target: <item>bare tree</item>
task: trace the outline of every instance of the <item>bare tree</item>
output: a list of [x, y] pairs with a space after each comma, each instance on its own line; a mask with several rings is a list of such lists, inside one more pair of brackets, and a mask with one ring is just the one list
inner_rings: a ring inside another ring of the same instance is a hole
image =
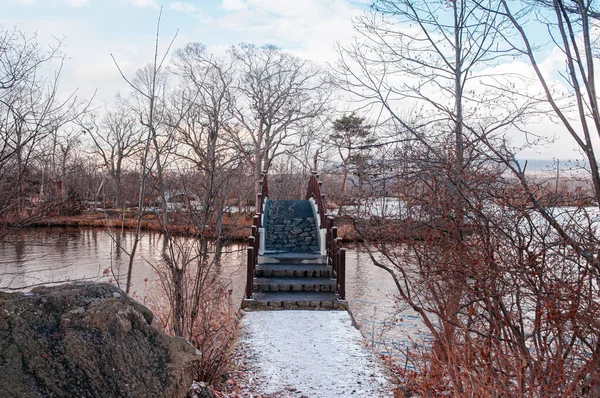
[[[544, 99], [580, 150], [589, 168], [590, 177], [594, 188], [594, 201], [600, 207], [600, 174], [594, 140], [600, 137], [600, 113], [596, 91], [595, 66], [594, 62], [597, 58], [593, 36], [593, 23], [599, 18], [595, 2], [591, 1], [555, 1], [532, 2], [530, 7], [515, 9], [514, 5], [505, 1], [500, 2], [502, 9], [495, 11], [509, 19], [517, 34], [510, 42], [517, 50], [520, 55], [529, 61], [535, 75], [542, 87]], [[567, 86], [566, 90], [553, 90], [551, 79], [542, 73], [539, 64], [539, 47], [527, 34], [523, 26], [526, 19], [534, 16], [546, 27], [550, 39], [561, 51], [564, 56], [565, 72], [560, 74]], [[594, 245], [595, 237], [584, 235], [578, 237], [572, 236], [536, 197], [525, 176], [525, 170], [512, 156], [496, 151], [528, 192], [532, 192], [530, 199], [532, 203], [571, 247], [590, 262], [597, 274], [600, 270], [600, 265], [593, 250], [589, 251], [589, 245]]]
[[[415, 348], [407, 355], [421, 373], [421, 382], [408, 386], [422, 395], [485, 396], [594, 396], [600, 393], [598, 366], [598, 272], [596, 224], [592, 211], [583, 207], [556, 207], [555, 190], [526, 177], [524, 168], [515, 158], [516, 149], [505, 134], [508, 128], [526, 132], [523, 123], [530, 114], [540, 112], [542, 99], [546, 100], [590, 162], [595, 162], [591, 130], [596, 123], [593, 52], [589, 21], [597, 17], [593, 2], [475, 2], [385, 1], [375, 2], [375, 13], [356, 22], [365, 42], [342, 51], [339, 69], [341, 86], [357, 95], [363, 104], [381, 106], [401, 135], [387, 144], [393, 149], [386, 164], [398, 171], [389, 175], [403, 201], [416, 204], [415, 211], [402, 217], [355, 220], [356, 228], [364, 237], [373, 262], [388, 271], [395, 281], [400, 299], [420, 315], [433, 340]], [[527, 35], [523, 24], [539, 18], [565, 57], [567, 90], [573, 101], [571, 107], [540, 71], [538, 47]], [[517, 75], [488, 73], [507, 55], [527, 58], [541, 84], [544, 99], [532, 94], [531, 81]], [[418, 103], [410, 112], [400, 107], [409, 101]], [[591, 163], [592, 179], [597, 168]]]
[[202, 44], [191, 43], [175, 53], [172, 70], [180, 79], [179, 88], [172, 97], [170, 109], [170, 122], [180, 146], [177, 156], [190, 166], [183, 175], [189, 176], [183, 181], [184, 191], [190, 199], [187, 204], [191, 223], [195, 231], [194, 255], [188, 261], [168, 263], [169, 274], [168, 278], [177, 288], [170, 297], [173, 308], [172, 323], [176, 334], [192, 338], [200, 321], [205, 320], [208, 315], [201, 306], [209, 291], [216, 286], [214, 268], [219, 264], [222, 250], [226, 239], [223, 229], [223, 210], [229, 189], [228, 184], [231, 177], [237, 170], [240, 164], [240, 158], [223, 136], [232, 118], [230, 105], [233, 82], [233, 66], [231, 62], [208, 53]]
[[122, 190], [122, 177], [126, 162], [140, 151], [141, 137], [141, 132], [138, 123], [128, 111], [126, 108], [121, 106], [107, 112], [99, 126], [93, 118], [90, 125], [87, 130], [94, 144], [94, 153], [100, 156], [104, 166], [107, 170], [109, 175], [115, 182], [115, 205], [122, 209], [124, 205]]
[[[448, 393], [456, 396], [485, 395], [525, 395], [542, 396], [559, 388], [552, 380], [573, 381], [564, 391], [582, 391], [571, 389], [581, 381], [571, 378], [588, 365], [578, 363], [585, 354], [583, 339], [577, 340], [574, 333], [564, 333], [577, 316], [546, 317], [547, 311], [565, 311], [564, 303], [549, 307], [545, 294], [568, 294], [581, 289], [591, 293], [594, 289], [582, 276], [566, 277], [568, 269], [581, 261], [574, 252], [560, 253], [565, 247], [537, 216], [528, 212], [527, 196], [541, 193], [523, 189], [505, 178], [508, 128], [521, 128], [536, 100], [498, 89], [518, 76], [487, 74], [504, 57], [514, 54], [513, 46], [505, 42], [510, 24], [498, 2], [445, 1], [383, 1], [374, 3], [375, 13], [355, 21], [363, 40], [341, 51], [338, 69], [339, 85], [359, 98], [363, 105], [381, 107], [399, 133], [389, 144], [393, 149], [389, 154], [402, 154], [403, 158], [389, 159], [387, 164], [401, 172], [389, 174], [403, 200], [412, 202], [418, 210], [408, 217], [356, 221], [356, 228], [364, 237], [374, 263], [387, 270], [394, 279], [401, 299], [418, 313], [433, 338], [414, 363], [427, 378], [417, 389], [421, 394]], [[589, 300], [577, 309], [582, 320], [590, 322], [597, 310]], [[570, 341], [576, 344], [571, 351], [558, 348]], [[545, 278], [540, 276], [540, 269], [548, 270]], [[557, 366], [561, 356], [565, 366]]]
[[[174, 39], [170, 43], [165, 53], [161, 58], [159, 49], [160, 15], [157, 24], [154, 57], [152, 63], [144, 68], [138, 70], [133, 80], [127, 79], [114, 59], [116, 65], [125, 81], [129, 84], [133, 91], [132, 103], [130, 105], [132, 109], [136, 113], [141, 124], [146, 128], [147, 132], [144, 138], [144, 148], [141, 155], [141, 167], [139, 178], [138, 211], [135, 233], [132, 249], [129, 254], [130, 259], [128, 269], [126, 285], [126, 293], [130, 291], [134, 260], [138, 244], [141, 238], [141, 227], [146, 205], [146, 193], [148, 178], [155, 163], [159, 180], [159, 192], [161, 196], [163, 208], [162, 216], [167, 218], [165, 194], [162, 184], [163, 170], [160, 156], [161, 152], [159, 146], [157, 128], [159, 117], [157, 110], [160, 101], [164, 99], [164, 64]], [[148, 158], [153, 146], [156, 151], [154, 160]], [[168, 224], [164, 219], [162, 224]]]
[[273, 160], [290, 146], [297, 145], [300, 134], [321, 117], [325, 115], [330, 94], [329, 85], [322, 71], [310, 62], [293, 56], [273, 46], [257, 47], [246, 43], [232, 49], [230, 53], [237, 63], [237, 76], [236, 89], [232, 111], [236, 123], [230, 126], [229, 131], [239, 150], [245, 156], [247, 164], [253, 168], [255, 187], [257, 188], [262, 170], [268, 170]]
[[[19, 31], [0, 28], [0, 192], [0, 218], [3, 222], [22, 223], [29, 219], [33, 214], [24, 214], [25, 199], [34, 197], [33, 187], [37, 185], [38, 189], [43, 192], [46, 175], [41, 176], [41, 181], [34, 183], [32, 179], [34, 172], [33, 165], [39, 155], [40, 144], [50, 135], [55, 134], [64, 126], [85, 111], [86, 107], [80, 107], [74, 94], [59, 99], [58, 86], [62, 67], [63, 57], [60, 53], [61, 42], [57, 41], [46, 50], [42, 49], [34, 35], [30, 37]], [[58, 63], [56, 74], [50, 79], [43, 78], [40, 72], [41, 67]], [[45, 206], [37, 206], [42, 215]]]
[[[159, 208], [154, 213], [163, 237], [162, 261], [153, 265], [159, 274], [168, 309], [161, 318], [165, 327], [174, 334], [188, 339], [201, 350], [203, 362], [198, 369], [198, 377], [211, 382], [222, 370], [226, 363], [227, 348], [234, 337], [236, 318], [229, 313], [227, 287], [220, 284], [216, 270], [219, 264], [221, 251], [225, 242], [222, 223], [223, 207], [228, 191], [228, 177], [235, 172], [239, 164], [236, 153], [222, 136], [231, 117], [229, 104], [232, 79], [231, 64], [208, 54], [201, 44], [190, 44], [177, 52], [171, 70], [162, 67], [166, 57], [159, 61], [157, 43], [154, 64], [138, 72], [134, 80], [130, 83], [136, 94], [129, 102], [137, 117], [148, 130], [142, 172], [147, 174], [140, 184], [140, 210], [147, 195], [146, 188], [154, 188]], [[169, 202], [172, 193], [176, 194], [185, 208], [173, 209]], [[178, 77], [173, 86], [174, 90], [167, 92], [166, 78]], [[177, 236], [182, 230], [192, 235], [191, 240]], [[172, 186], [178, 186], [178, 192], [173, 192]], [[129, 287], [131, 271], [130, 266], [128, 278]], [[140, 222], [138, 217], [138, 234]]]

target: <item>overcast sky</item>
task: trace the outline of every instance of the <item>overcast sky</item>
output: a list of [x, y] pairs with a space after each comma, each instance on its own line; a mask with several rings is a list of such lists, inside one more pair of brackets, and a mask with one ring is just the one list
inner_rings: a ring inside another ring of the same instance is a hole
[[[128, 89], [111, 58], [112, 53], [127, 76], [151, 60], [159, 8], [163, 7], [161, 27], [161, 42], [164, 49], [177, 32], [174, 48], [179, 48], [192, 41], [202, 42], [215, 52], [220, 53], [230, 46], [244, 42], [258, 44], [276, 44], [285, 50], [320, 63], [333, 62], [336, 57], [333, 47], [338, 42], [349, 42], [353, 35], [351, 18], [367, 11], [370, 0], [198, 0], [180, 1], [158, 0], [3, 0], [0, 22], [5, 28], [16, 27], [28, 34], [36, 32], [41, 43], [50, 43], [53, 37], [63, 40], [63, 51], [68, 58], [62, 73], [61, 89], [68, 93], [78, 88], [80, 96], [89, 98], [95, 91], [97, 105], [111, 100], [117, 92], [127, 93]], [[524, 154], [527, 158], [577, 158], [571, 140], [560, 140], [555, 146]], [[546, 119], [536, 130], [543, 131], [556, 131], [556, 126]]]

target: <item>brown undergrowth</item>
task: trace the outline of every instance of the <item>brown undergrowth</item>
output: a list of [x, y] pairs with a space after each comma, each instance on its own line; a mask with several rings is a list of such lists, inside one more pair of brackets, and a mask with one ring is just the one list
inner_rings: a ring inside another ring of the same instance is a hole
[[[199, 296], [199, 302], [197, 306], [190, 305], [186, 307], [186, 317], [191, 324], [189, 331], [184, 337], [200, 352], [200, 360], [195, 371], [195, 380], [204, 382], [211, 385], [222, 379], [231, 367], [231, 353], [237, 338], [239, 323], [239, 317], [232, 299], [232, 289], [217, 278], [213, 278], [206, 285]], [[146, 289], [146, 296], [141, 300], [151, 309], [155, 316], [153, 324], [167, 334], [174, 335], [173, 318], [173, 306], [169, 301], [164, 282], [160, 280], [161, 276], [154, 284], [158, 288]], [[190, 285], [194, 282], [189, 280]], [[197, 311], [190, 308], [197, 308]]]

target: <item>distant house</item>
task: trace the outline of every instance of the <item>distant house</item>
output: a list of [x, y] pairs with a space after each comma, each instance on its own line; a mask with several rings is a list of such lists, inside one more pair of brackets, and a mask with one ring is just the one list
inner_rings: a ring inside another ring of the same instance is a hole
[[196, 195], [185, 192], [184, 190], [179, 189], [166, 192], [164, 196], [167, 203], [167, 208], [169, 211], [184, 210], [191, 210], [193, 209], [198, 210], [201, 206], [201, 202], [200, 198]]

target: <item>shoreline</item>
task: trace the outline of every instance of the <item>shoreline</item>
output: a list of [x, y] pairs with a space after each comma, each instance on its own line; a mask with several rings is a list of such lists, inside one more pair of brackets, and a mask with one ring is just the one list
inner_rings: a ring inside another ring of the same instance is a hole
[[[78, 215], [64, 216], [52, 216], [29, 223], [25, 226], [18, 226], [24, 228], [70, 227], [109, 228], [121, 228], [129, 230], [135, 230], [137, 223], [136, 218], [124, 218], [117, 215], [110, 215], [106, 212], [89, 210]], [[230, 241], [246, 241], [249, 236], [249, 231], [252, 224], [252, 219], [247, 220], [246, 216], [242, 214], [235, 218], [231, 216], [224, 215], [223, 231]], [[176, 221], [170, 227], [170, 231], [179, 236], [192, 237], [199, 232], [194, 226]], [[149, 231], [162, 232], [162, 228], [154, 215], [149, 214], [143, 217], [141, 225], [142, 230]], [[214, 238], [214, 234], [209, 230], [207, 235], [211, 238]]]
[[[137, 221], [135, 218], [122, 218], [117, 214], [113, 214], [103, 211], [87, 210], [78, 215], [64, 216], [53, 215], [24, 225], [8, 225], [9, 227], [28, 228], [71, 227], [110, 228], [123, 228], [129, 230], [135, 230]], [[223, 220], [223, 231], [228, 240], [236, 242], [244, 242], [248, 240], [252, 223], [252, 213], [235, 213], [229, 214], [225, 212]], [[362, 242], [360, 235], [354, 230], [350, 221], [343, 218], [336, 218], [336, 224], [338, 231], [338, 237], [341, 237], [343, 242], [352, 243]], [[170, 228], [171, 232], [179, 236], [193, 237], [198, 232], [195, 227], [176, 220]], [[141, 226], [141, 230], [161, 232], [162, 228], [153, 214], [144, 216]], [[208, 234], [209, 238], [215, 238], [209, 229]]]

